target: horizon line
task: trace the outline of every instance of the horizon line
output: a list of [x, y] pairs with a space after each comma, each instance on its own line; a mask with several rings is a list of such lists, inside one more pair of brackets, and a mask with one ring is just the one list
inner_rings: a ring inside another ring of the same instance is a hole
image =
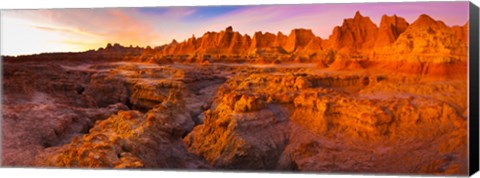
[[[191, 37], [181, 39], [171, 38], [170, 42], [163, 43], [159, 45], [155, 45], [152, 43], [148, 45], [141, 45], [130, 43], [131, 44], [115, 41], [105, 42], [103, 46], [99, 46], [95, 48], [91, 48], [83, 50], [71, 51], [47, 51], [36, 53], [12, 54], [1, 54], [0, 56], [5, 57], [14, 57], [25, 56], [46, 54], [57, 53], [78, 53], [90, 51], [96, 51], [99, 49], [104, 48], [109, 44], [118, 44], [123, 47], [137, 47], [145, 49], [149, 47], [154, 48], [169, 45], [174, 41], [176, 41], [180, 43], [184, 42], [193, 37], [196, 39], [200, 39], [207, 33], [211, 32], [218, 33], [224, 31], [229, 27], [235, 27], [232, 25], [226, 25], [228, 26], [217, 31], [213, 31], [207, 30], [202, 35], [197, 37], [194, 32], [191, 33]], [[381, 24], [380, 24], [384, 16], [391, 17], [396, 16], [404, 19], [410, 25], [414, 23], [423, 15], [426, 15], [432, 19], [444, 23], [448, 28], [457, 27], [461, 27], [469, 24], [470, 19], [466, 19], [468, 20], [462, 24], [450, 25], [446, 24], [443, 20], [439, 19], [435, 19], [426, 13], [418, 15], [418, 16], [413, 22], [408, 22], [404, 17], [400, 16], [396, 13], [389, 15], [386, 13], [382, 15], [378, 23], [374, 22], [369, 16], [363, 16], [360, 11], [356, 9], [354, 17], [343, 18], [343, 21], [349, 19], [353, 19], [357, 13], [363, 17], [367, 17], [375, 26], [375, 27], [379, 28]], [[333, 26], [330, 33], [327, 38], [323, 38], [319, 35], [315, 34], [312, 28], [298, 27], [292, 28], [288, 34], [284, 33], [280, 30], [275, 32], [266, 30], [262, 30], [256, 31], [252, 33], [243, 33], [239, 31], [233, 31], [242, 35], [246, 35], [252, 37], [256, 33], [260, 33], [264, 34], [268, 33], [276, 35], [279, 33], [289, 36], [293, 30], [301, 29], [310, 30], [314, 35], [314, 36], [319, 38], [323, 40], [329, 40], [333, 33], [333, 29], [343, 25], [343, 23], [340, 25]]]

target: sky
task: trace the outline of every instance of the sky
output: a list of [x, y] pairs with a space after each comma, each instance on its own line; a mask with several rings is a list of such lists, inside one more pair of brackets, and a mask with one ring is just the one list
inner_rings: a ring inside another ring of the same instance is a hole
[[280, 32], [288, 35], [293, 28], [303, 28], [312, 29], [315, 34], [324, 39], [328, 38], [335, 26], [340, 26], [345, 18], [352, 18], [357, 10], [364, 16], [369, 16], [378, 27], [382, 15], [395, 15], [406, 18], [407, 22], [412, 23], [422, 14], [427, 14], [433, 18], [445, 22], [448, 26], [463, 25], [468, 21], [468, 2], [419, 2], [397, 3], [360, 3], [338, 4], [282, 5], [230, 6], [161, 7], [125, 8], [57, 9], [23, 10], [2, 10], [0, 22], [0, 48], [1, 55], [18, 55], [33, 54], [45, 52], [61, 52], [82, 51], [104, 47], [109, 43], [119, 43], [125, 46], [157, 46], [168, 43], [175, 39], [180, 42], [193, 36], [200, 37], [207, 31], [220, 31], [229, 26], [233, 26], [234, 31], [251, 35], [258, 31], [275, 33]]

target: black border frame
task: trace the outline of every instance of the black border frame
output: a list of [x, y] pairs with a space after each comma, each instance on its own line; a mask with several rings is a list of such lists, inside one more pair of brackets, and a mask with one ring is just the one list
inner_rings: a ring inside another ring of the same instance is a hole
[[479, 10], [477, 6], [471, 2], [469, 2], [469, 67], [469, 122], [469, 175], [473, 175], [475, 173], [479, 170], [479, 104]]

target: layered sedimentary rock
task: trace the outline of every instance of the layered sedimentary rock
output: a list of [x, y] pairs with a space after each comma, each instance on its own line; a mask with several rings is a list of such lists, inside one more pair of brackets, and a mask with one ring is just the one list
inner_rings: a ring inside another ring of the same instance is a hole
[[[69, 105], [55, 104], [51, 101], [46, 103], [33, 103], [18, 105], [4, 105], [2, 111], [3, 118], [2, 121], [2, 165], [15, 166], [35, 166], [33, 159], [49, 147], [61, 145], [68, 143], [73, 137], [87, 133], [89, 128], [98, 120], [102, 120], [119, 111], [128, 109], [125, 105], [117, 104], [102, 108], [85, 108]], [[35, 97], [47, 97], [38, 92]]]
[[400, 35], [402, 33], [407, 29], [409, 25], [404, 18], [396, 16], [396, 15], [391, 16], [383, 15], [381, 19], [377, 37], [375, 43], [375, 48], [382, 48], [386, 46], [390, 45], [395, 42]]
[[[324, 40], [317, 37], [308, 29], [293, 29], [288, 36], [281, 33], [257, 32], [251, 36], [234, 31], [232, 27], [228, 27], [224, 30], [219, 32], [208, 32], [200, 37], [193, 36], [181, 42], [174, 40], [168, 44], [153, 48], [123, 47], [118, 44], [108, 45], [95, 51], [80, 53], [50, 54], [31, 56], [24, 56], [23, 60], [30, 60], [37, 59], [48, 60], [61, 58], [65, 60], [83, 60], [90, 57], [92, 61], [134, 61], [166, 64], [175, 61], [188, 63], [193, 62], [202, 63], [219, 62], [279, 63], [286, 62], [316, 62], [322, 67], [328, 67], [338, 57], [341, 63], [351, 63], [344, 59], [360, 64], [364, 67], [391, 70], [400, 69], [396, 72], [419, 74], [426, 77], [439, 77], [460, 73], [465, 73], [461, 67], [465, 58], [468, 23], [462, 26], [447, 27], [443, 22], [434, 20], [427, 15], [422, 15], [410, 25], [402, 18], [395, 15], [391, 16], [383, 15], [378, 28], [368, 17], [361, 16], [360, 12], [356, 12], [353, 18], [345, 19], [342, 25], [335, 27], [329, 39]], [[336, 70], [343, 70], [343, 68], [331, 67]], [[452, 68], [452, 73], [445, 68]]]
[[171, 92], [169, 99], [165, 101], [163, 105], [157, 107], [144, 114], [137, 111], [122, 111], [102, 121], [97, 122], [87, 135], [80, 137], [75, 137], [71, 143], [59, 147], [55, 147], [45, 150], [44, 154], [39, 155], [36, 160], [37, 166], [74, 167], [107, 168], [111, 167], [116, 168], [180, 168], [193, 169], [208, 168], [208, 166], [195, 156], [190, 154], [185, 151], [181, 141], [182, 128], [185, 124], [178, 113], [185, 112], [185, 104], [181, 97], [177, 96], [179, 92]]
[[396, 16], [383, 16], [378, 27], [368, 18], [357, 12], [353, 18], [345, 19], [342, 25], [335, 28], [329, 39], [322, 39], [314, 35], [311, 29], [293, 29], [287, 36], [282, 33], [256, 32], [251, 36], [237, 32], [231, 26], [219, 32], [207, 32], [202, 35], [152, 48], [126, 47], [112, 43], [103, 48], [80, 53], [58, 53], [4, 58], [3, 68], [2, 164], [8, 166], [85, 167], [120, 168], [160, 168], [260, 170], [392, 173], [467, 174], [467, 122], [468, 118], [466, 64], [468, 25], [450, 27], [423, 14], [411, 24]]
[[[180, 136], [162, 138], [167, 140], [178, 139], [192, 130], [195, 123], [199, 123], [197, 117], [203, 110], [201, 105], [208, 105], [209, 99], [223, 79], [212, 74], [212, 70], [191, 71], [148, 64], [128, 63], [109, 63], [76, 65], [68, 62], [47, 63], [43, 65], [21, 62], [4, 64], [5, 68], [3, 81], [4, 91], [2, 115], [2, 161], [3, 165], [16, 166], [67, 166], [59, 163], [47, 156], [49, 162], [33, 162], [40, 155], [53, 155], [52, 150], [57, 150], [60, 146], [73, 142], [73, 146], [63, 149], [71, 151], [81, 147], [88, 147], [87, 150], [96, 148], [89, 147], [74, 139], [90, 132], [96, 121], [109, 120], [107, 125], [115, 124], [124, 118], [125, 113], [133, 115], [136, 125], [141, 125], [144, 114], [136, 112], [125, 112], [129, 110], [152, 111], [151, 114], [167, 113], [163, 111], [153, 112], [159, 108], [170, 107], [171, 103], [177, 100], [182, 101], [182, 105], [177, 104], [167, 112], [175, 112], [168, 116], [168, 122], [176, 122], [175, 133]], [[88, 158], [78, 155], [71, 157], [67, 156], [61, 159], [69, 162], [70, 166], [87, 166]], [[180, 91], [186, 97], [170, 96], [171, 91]], [[96, 166], [109, 167], [114, 162], [104, 162]], [[160, 166], [148, 162], [149, 167], [168, 167], [163, 162]], [[174, 144], [172, 149], [180, 149], [183, 144]], [[113, 128], [106, 128], [101, 127], [99, 132], [105, 132]], [[83, 164], [73, 163], [84, 158]], [[180, 151], [179, 156], [189, 155]], [[98, 135], [92, 133], [92, 139]], [[113, 117], [118, 112], [124, 113]], [[144, 130], [153, 129], [145, 126]], [[144, 137], [153, 137], [151, 134]], [[189, 90], [183, 85], [188, 85]], [[199, 93], [190, 93], [194, 91]]]
[[372, 60], [374, 60], [384, 69], [413, 74], [424, 77], [443, 78], [462, 78], [466, 77], [467, 42], [461, 40], [452, 28], [446, 26], [443, 22], [434, 20], [426, 14], [422, 15], [404, 31], [392, 45], [375, 51]]
[[[417, 97], [413, 92], [403, 99], [394, 95], [386, 94], [373, 99], [369, 92], [380, 94], [382, 90], [375, 89], [377, 86], [396, 81], [395, 78], [387, 79], [382, 76], [355, 75], [347, 76], [333, 76], [302, 74], [272, 75], [266, 74], [253, 74], [245, 78], [231, 78], [219, 92], [213, 105], [205, 114], [205, 124], [196, 127], [184, 140], [189, 151], [203, 157], [213, 166], [221, 168], [254, 170], [259, 169], [276, 169], [280, 170], [360, 172], [388, 172], [405, 173], [410, 172], [433, 173], [457, 173], [465, 171], [466, 137], [466, 119], [460, 113], [464, 111], [455, 105], [464, 101], [451, 102], [448, 98], [442, 98], [438, 101]], [[416, 90], [426, 90], [432, 86], [415, 85]], [[450, 138], [447, 144], [443, 138]], [[360, 93], [356, 96], [350, 94]], [[419, 146], [424, 151], [419, 151]]]
[[[314, 62], [318, 64], [319, 68], [328, 68], [334, 70], [347, 70], [365, 68], [378, 69], [383, 72], [389, 72], [393, 71], [405, 74], [413, 74], [422, 78], [462, 78], [466, 76], [465, 62], [466, 58], [468, 25], [450, 27], [424, 14], [414, 21], [411, 25], [401, 17], [383, 15], [378, 27], [369, 18], [363, 16], [357, 11], [353, 18], [345, 19], [341, 26], [336, 26], [329, 38], [325, 40], [315, 36], [311, 29], [293, 29], [287, 36], [279, 32], [275, 34], [268, 32], [256, 32], [251, 36], [237, 32], [231, 26], [219, 32], [208, 32], [199, 37], [194, 36], [181, 42], [174, 40], [168, 44], [154, 48], [124, 47], [118, 44], [109, 44], [107, 47], [81, 53], [47, 54], [21, 57], [23, 61], [60, 59], [71, 61], [84, 61], [88, 58], [92, 61], [131, 61], [164, 64], [175, 62], [208, 64], [212, 62], [251, 63], [289, 63]], [[6, 57], [7, 61], [15, 61], [15, 58]]]
[[[23, 104], [11, 97], [17, 97], [8, 89], [4, 110], [4, 139], [2, 153], [5, 165], [69, 167], [164, 168], [184, 168], [193, 169], [214, 168], [244, 170], [281, 170], [349, 172], [432, 173], [461, 174], [466, 171], [466, 97], [458, 97], [466, 91], [466, 83], [455, 81], [447, 81], [443, 83], [422, 83], [407, 77], [376, 74], [370, 74], [366, 71], [319, 73], [314, 66], [283, 67], [272, 65], [257, 66], [245, 65], [175, 65], [160, 66], [145, 64], [118, 63], [82, 67], [64, 66], [71, 74], [91, 71], [89, 79], [82, 84], [84, 90], [72, 88], [70, 92], [91, 97], [90, 104], [76, 109], [70, 106], [58, 111], [62, 97], [56, 97], [42, 109], [25, 112], [20, 116], [15, 112], [21, 112], [20, 107], [29, 108], [42, 106], [25, 97]], [[104, 91], [113, 91], [114, 95], [110, 99], [92, 93], [109, 93]], [[48, 118], [57, 122], [42, 122], [41, 117], [48, 117], [37, 113], [49, 114]], [[111, 89], [101, 85], [101, 80], [114, 84]], [[25, 90], [37, 90], [28, 84], [24, 84]], [[26, 127], [31, 123], [42, 128]], [[24, 157], [35, 157], [28, 161]], [[12, 127], [19, 124], [25, 127]], [[78, 118], [90, 118], [86, 121]]]
[[463, 42], [469, 42], [467, 41], [468, 39], [468, 32], [469, 26], [468, 22], [462, 26], [453, 26], [452, 29], [456, 35], [458, 39], [459, 39]]
[[[201, 58], [200, 61], [206, 58], [210, 60], [227, 60], [236, 61], [231, 57], [236, 58], [240, 61], [247, 61], [251, 56], [260, 57], [276, 57], [291, 53], [300, 53], [306, 55], [315, 53], [322, 49], [322, 39], [315, 36], [311, 30], [303, 29], [295, 29], [287, 36], [280, 32], [276, 35], [268, 32], [265, 33], [259, 32], [254, 33], [252, 37], [248, 35], [243, 35], [238, 32], [234, 31], [232, 27], [228, 27], [224, 30], [219, 32], [207, 32], [201, 37], [197, 38], [193, 37], [182, 43], [172, 43], [166, 46], [161, 50], [163, 55], [185, 55], [194, 58]], [[271, 63], [274, 59], [266, 59]], [[224, 57], [229, 57], [229, 59]]]
[[369, 17], [365, 17], [361, 15], [359, 11], [357, 11], [354, 17], [349, 19], [345, 19], [342, 25], [335, 27], [332, 34], [329, 38], [330, 47], [336, 49], [361, 50], [367, 50], [372, 49], [375, 43], [376, 36], [378, 31], [378, 27], [371, 21]]
[[459, 55], [465, 55], [466, 43], [456, 36], [454, 31], [450, 27], [446, 26], [443, 22], [437, 21], [433, 19], [427, 15], [423, 14], [408, 27], [398, 38], [391, 48], [391, 53], [404, 54], [402, 53], [427, 54], [432, 54], [436, 53], [438, 56]]
[[[287, 39], [286, 43], [282, 46], [287, 52], [300, 51], [306, 47], [311, 41], [319, 41], [316, 36], [315, 36], [311, 30], [301, 29], [293, 29]], [[321, 47], [320, 49], [316, 49], [317, 50], [321, 50]], [[312, 47], [314, 47], [313, 44]], [[316, 50], [315, 49], [311, 49], [314, 50]]]

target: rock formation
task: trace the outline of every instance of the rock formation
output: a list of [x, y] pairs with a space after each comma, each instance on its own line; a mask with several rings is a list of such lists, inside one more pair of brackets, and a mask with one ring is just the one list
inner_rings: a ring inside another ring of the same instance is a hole
[[375, 51], [373, 59], [384, 69], [413, 74], [423, 77], [436, 78], [465, 78], [467, 74], [466, 72], [467, 46], [466, 42], [461, 40], [452, 28], [446, 26], [443, 22], [434, 20], [427, 15], [423, 14], [403, 32], [393, 44], [385, 48]]
[[36, 164], [40, 166], [70, 167], [111, 168], [155, 168], [159, 167], [166, 168], [174, 168], [195, 169], [208, 168], [208, 166], [195, 156], [186, 152], [180, 140], [184, 125], [177, 112], [185, 112], [185, 104], [178, 100], [173, 95], [170, 99], [165, 101], [165, 106], [160, 106], [155, 108], [144, 114], [137, 111], [121, 111], [105, 120], [97, 122], [87, 135], [73, 138], [72, 142], [63, 146], [50, 148], [45, 150], [44, 154], [39, 155], [36, 160]]
[[410, 24], [400, 17], [383, 15], [378, 28], [370, 19], [357, 12], [353, 18], [345, 19], [342, 25], [335, 28], [329, 39], [320, 39], [309, 29], [293, 29], [287, 36], [282, 33], [257, 32], [252, 35], [242, 34], [229, 27], [219, 32], [207, 32], [201, 36], [172, 42], [161, 46], [144, 48], [109, 44], [104, 48], [77, 53], [53, 53], [3, 58], [2, 132], [2, 163], [6, 166], [19, 166], [113, 168], [205, 169], [349, 172], [466, 175], [468, 168], [467, 131], [468, 115], [467, 77], [468, 25], [450, 27], [424, 14]]
[[[246, 77], [231, 78], [220, 90], [210, 110], [205, 112], [205, 123], [196, 127], [184, 140], [189, 151], [206, 159], [211, 166], [225, 169], [258, 170], [256, 169], [268, 170], [331, 171], [390, 172], [403, 173], [419, 171], [423, 173], [465, 171], [464, 158], [452, 162], [438, 161], [433, 157], [446, 157], [465, 154], [466, 121], [453, 106], [444, 101], [434, 102], [418, 97], [398, 98], [389, 94], [377, 99], [369, 98], [369, 91], [389, 91], [375, 88], [391, 82], [381, 77], [350, 75], [332, 76], [301, 74], [288, 74], [273, 76], [268, 74], [253, 74]], [[442, 143], [443, 136], [458, 139], [452, 147], [443, 146], [432, 146], [430, 139], [434, 139], [434, 143]], [[416, 85], [414, 91], [429, 89], [431, 86]], [[418, 149], [420, 145], [427, 147], [428, 153], [420, 153]], [[349, 94], [358, 92], [362, 96], [358, 97]], [[405, 144], [401, 147], [391, 147], [400, 143]], [[354, 157], [359, 162], [349, 162]], [[441, 164], [449, 165], [442, 169]], [[429, 163], [431, 167], [422, 167]], [[392, 82], [398, 80], [391, 78]], [[335, 164], [340, 159], [341, 163]]]
[[395, 15], [391, 16], [383, 15], [380, 24], [377, 37], [375, 43], [375, 48], [382, 48], [389, 45], [393, 44], [397, 39], [400, 35], [402, 33], [407, 29], [409, 25], [407, 21], [404, 19]]
[[374, 46], [377, 33], [378, 33], [378, 27], [371, 21], [369, 17], [363, 17], [358, 10], [355, 14], [354, 18], [346, 19], [344, 20], [342, 25], [335, 27], [332, 34], [329, 38], [329, 41], [332, 48], [337, 49], [360, 50], [370, 50]]

